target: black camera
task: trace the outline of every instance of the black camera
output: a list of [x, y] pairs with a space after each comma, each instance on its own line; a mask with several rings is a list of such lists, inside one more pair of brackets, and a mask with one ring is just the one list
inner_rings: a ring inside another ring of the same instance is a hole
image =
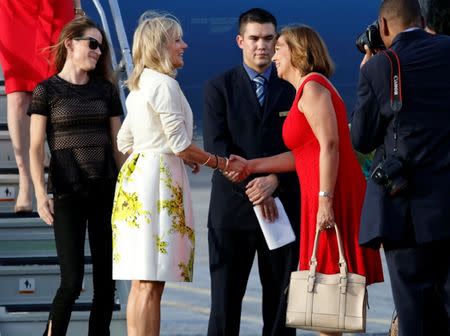
[[379, 27], [379, 23], [376, 19], [373, 23], [368, 26], [366, 30], [357, 37], [356, 42], [356, 46], [361, 53], [365, 54], [364, 45], [367, 45], [374, 54], [378, 50], [382, 50], [386, 49], [385, 45], [381, 38]]
[[407, 180], [404, 176], [404, 167], [403, 163], [399, 157], [395, 156], [388, 156], [376, 166], [371, 175], [371, 179], [378, 184], [384, 186], [386, 190], [391, 196], [395, 196], [407, 188], [408, 184]]

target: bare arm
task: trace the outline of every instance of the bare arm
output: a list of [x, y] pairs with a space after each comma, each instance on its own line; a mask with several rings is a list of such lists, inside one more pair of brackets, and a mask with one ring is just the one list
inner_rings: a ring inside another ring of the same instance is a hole
[[[330, 93], [327, 89], [315, 82], [307, 82], [304, 88], [303, 95], [298, 104], [299, 109], [303, 112], [312, 130], [319, 143], [320, 148], [319, 161], [319, 177], [320, 181], [319, 190], [328, 192], [333, 195], [337, 177], [339, 162], [339, 140], [337, 120]], [[334, 223], [334, 215], [332, 198], [328, 197], [319, 197], [319, 207], [317, 215], [317, 227], [320, 229], [330, 228]]]
[[122, 166], [129, 154], [123, 154], [119, 151], [117, 141], [117, 136], [122, 123], [121, 122], [120, 116], [110, 117], [110, 128], [113, 153], [117, 167], [120, 169], [121, 165]]
[[241, 171], [243, 165], [239, 162], [228, 162], [227, 166], [227, 158], [223, 157], [209, 153], [203, 150], [194, 144], [190, 144], [187, 148], [182, 151], [174, 154], [181, 158], [185, 161], [207, 166], [213, 169], [217, 168], [224, 171], [230, 171], [234, 170]]
[[36, 114], [31, 115], [30, 134], [30, 168], [37, 201], [38, 212], [40, 216], [47, 224], [51, 225], [53, 222], [53, 204], [47, 194], [45, 186], [44, 168], [45, 150], [45, 137], [47, 118], [48, 117]]
[[320, 190], [329, 192], [333, 194], [336, 181], [339, 163], [339, 154], [338, 150], [339, 142], [338, 129], [336, 117], [330, 94], [328, 90], [316, 82], [308, 82], [305, 86], [302, 98], [300, 99], [298, 107], [304, 114], [311, 128], [319, 143], [320, 148], [319, 165]]
[[286, 172], [295, 171], [295, 158], [291, 152], [285, 152], [280, 154], [269, 157], [254, 159], [248, 161], [249, 170], [251, 174], [256, 173], [279, 173]]

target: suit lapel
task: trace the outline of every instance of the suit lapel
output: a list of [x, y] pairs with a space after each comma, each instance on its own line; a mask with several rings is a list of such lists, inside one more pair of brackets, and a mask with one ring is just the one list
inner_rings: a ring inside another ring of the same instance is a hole
[[266, 94], [266, 100], [263, 109], [263, 120], [269, 117], [271, 113], [276, 113], [273, 109], [277, 102], [283, 90], [281, 83], [281, 81], [277, 75], [276, 71], [273, 66], [270, 79], [268, 87]]
[[260, 108], [259, 103], [257, 100], [255, 92], [249, 77], [243, 66], [238, 67], [238, 79], [235, 84], [237, 89], [236, 92], [242, 99], [242, 104], [246, 104], [241, 107], [241, 110], [248, 110], [252, 113], [256, 115], [258, 119], [262, 119], [262, 112]]

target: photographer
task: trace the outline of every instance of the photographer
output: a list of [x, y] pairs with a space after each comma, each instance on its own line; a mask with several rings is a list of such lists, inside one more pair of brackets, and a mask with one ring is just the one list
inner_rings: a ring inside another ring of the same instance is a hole
[[378, 22], [381, 38], [385, 46], [395, 51], [401, 64], [400, 79], [400, 94], [402, 106], [398, 113], [394, 113], [391, 103], [391, 66], [389, 58], [381, 53], [375, 54], [367, 48], [361, 67], [357, 101], [353, 114], [351, 132], [353, 144], [356, 150], [366, 153], [376, 149], [372, 170], [372, 177], [368, 181], [361, 221], [360, 244], [375, 248], [383, 244], [390, 275], [393, 294], [400, 322], [400, 335], [406, 336], [425, 335], [449, 335], [450, 297], [450, 158], [449, 150], [450, 138], [450, 80], [450, 37], [442, 35], [431, 35], [422, 30], [423, 22], [417, 0], [386, 0], [381, 3]]

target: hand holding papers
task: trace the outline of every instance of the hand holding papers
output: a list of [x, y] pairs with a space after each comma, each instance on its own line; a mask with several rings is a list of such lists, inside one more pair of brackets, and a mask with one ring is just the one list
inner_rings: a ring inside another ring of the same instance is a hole
[[254, 206], [254, 210], [264, 235], [265, 239], [270, 250], [272, 250], [283, 246], [295, 240], [295, 235], [292, 229], [291, 225], [284, 208], [278, 196], [275, 200], [278, 212], [278, 217], [275, 221], [271, 222], [267, 221], [262, 215], [261, 209], [260, 205]]

